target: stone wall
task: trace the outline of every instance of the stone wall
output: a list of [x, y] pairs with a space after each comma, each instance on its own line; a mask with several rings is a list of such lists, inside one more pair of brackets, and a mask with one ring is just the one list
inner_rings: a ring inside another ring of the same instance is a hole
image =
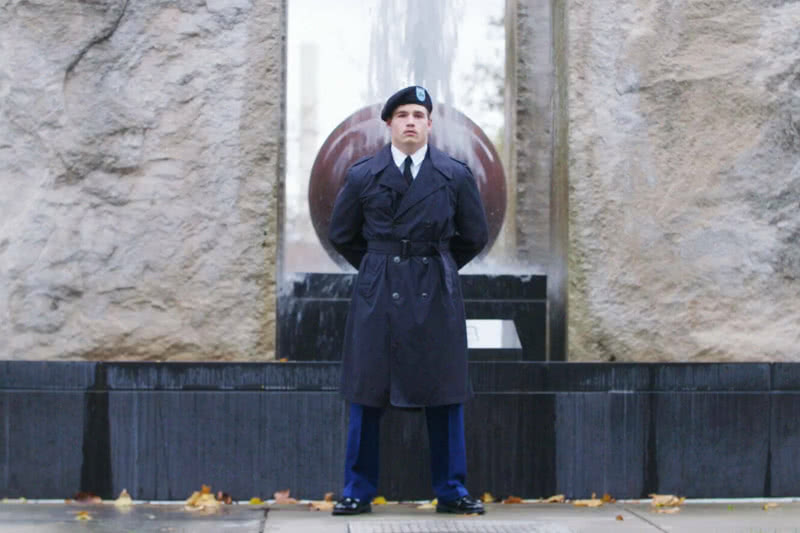
[[274, 357], [278, 199], [282, 169], [286, 7], [283, 0], [143, 0], [54, 1], [24, 2], [0, 0], [0, 359], [96, 359], [201, 360], [264, 359]]
[[552, 59], [552, 16], [550, 0], [506, 0], [506, 33], [507, 37], [506, 58], [506, 141], [509, 151], [509, 169], [507, 179], [509, 183], [508, 224], [512, 226], [513, 242], [509, 243], [509, 248], [521, 263], [541, 268], [547, 265], [550, 246], [550, 193], [552, 162], [554, 66]]
[[570, 218], [569, 359], [668, 360], [697, 361], [799, 360], [800, 352], [800, 62], [800, 1], [715, 0], [699, 2], [571, 0], [568, 4], [569, 51], [569, 202]]
[[[274, 357], [276, 264], [282, 187], [286, 0], [23, 1], [0, 0], [0, 359], [264, 359]], [[516, 189], [522, 201], [517, 210], [516, 247], [527, 257], [558, 253], [565, 227], [558, 215], [564, 196], [551, 176], [569, 164], [569, 360], [796, 360], [800, 326], [800, 125], [800, 2], [774, 0], [653, 1], [528, 0], [516, 3], [517, 80], [540, 80], [517, 96], [543, 105], [519, 106]], [[559, 39], [535, 24], [548, 12], [557, 28], [565, 17], [566, 52], [542, 57], [541, 42]], [[543, 74], [569, 66], [554, 91]], [[565, 81], [569, 128], [558, 126]], [[554, 153], [553, 159], [526, 157], [529, 151]], [[568, 138], [568, 160], [556, 139]]]

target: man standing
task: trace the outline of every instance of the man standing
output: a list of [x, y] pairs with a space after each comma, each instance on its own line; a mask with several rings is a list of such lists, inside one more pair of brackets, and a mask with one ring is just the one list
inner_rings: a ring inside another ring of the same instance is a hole
[[458, 271], [482, 250], [488, 240], [487, 222], [476, 183], [467, 165], [428, 145], [433, 101], [425, 88], [411, 85], [388, 98], [381, 115], [391, 133], [391, 143], [371, 157], [360, 160], [351, 167], [334, 206], [329, 235], [332, 244], [358, 272], [346, 326], [342, 365], [342, 392], [350, 407], [343, 496], [332, 513], [347, 515], [369, 512], [378, 484], [380, 416], [387, 404], [402, 407], [425, 407], [430, 446], [433, 487], [438, 500], [437, 513], [484, 513], [482, 502], [470, 497], [465, 487], [466, 461], [462, 404], [472, 395], [468, 378], [465, 316]]

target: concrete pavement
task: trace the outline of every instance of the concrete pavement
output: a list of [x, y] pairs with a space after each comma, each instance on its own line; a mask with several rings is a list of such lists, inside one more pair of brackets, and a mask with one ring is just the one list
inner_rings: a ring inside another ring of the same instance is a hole
[[[512, 533], [570, 533], [683, 532], [800, 533], [800, 502], [775, 500], [778, 506], [764, 510], [762, 501], [727, 500], [713, 503], [686, 501], [677, 514], [656, 514], [647, 502], [618, 502], [595, 508], [576, 507], [570, 504], [489, 504], [485, 515], [463, 517], [439, 514], [430, 509], [418, 509], [416, 503], [376, 505], [373, 513], [356, 517], [332, 517], [329, 512], [312, 511], [305, 505], [252, 506], [247, 504], [228, 505], [211, 514], [186, 511], [182, 503], [162, 504], [141, 503], [124, 510], [110, 504], [42, 503], [0, 503], [0, 533], [124, 532], [137, 533], [204, 533], [219, 532], [242, 533], [348, 533], [397, 532], [444, 533], [450, 531], [498, 531]], [[77, 520], [80, 511], [87, 511], [90, 520]]]

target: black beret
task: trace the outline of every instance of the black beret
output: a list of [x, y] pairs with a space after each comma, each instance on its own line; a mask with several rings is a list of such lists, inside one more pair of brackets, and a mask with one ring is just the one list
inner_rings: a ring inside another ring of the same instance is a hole
[[424, 106], [428, 111], [429, 115], [432, 111], [432, 100], [429, 93], [425, 88], [418, 86], [410, 86], [397, 92], [388, 99], [381, 113], [381, 118], [384, 122], [390, 119], [395, 109], [399, 106], [407, 104], [416, 104]]

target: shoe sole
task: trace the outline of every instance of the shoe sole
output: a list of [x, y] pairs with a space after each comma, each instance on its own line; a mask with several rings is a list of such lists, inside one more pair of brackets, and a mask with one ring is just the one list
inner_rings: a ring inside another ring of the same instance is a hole
[[332, 511], [332, 515], [337, 516], [352, 516], [362, 514], [371, 513], [373, 509], [369, 509], [356, 511]]
[[473, 511], [462, 511], [449, 509], [445, 508], [441, 508], [437, 507], [436, 510], [437, 513], [456, 514], [463, 515], [474, 514], [481, 515], [485, 513], [485, 509]]

